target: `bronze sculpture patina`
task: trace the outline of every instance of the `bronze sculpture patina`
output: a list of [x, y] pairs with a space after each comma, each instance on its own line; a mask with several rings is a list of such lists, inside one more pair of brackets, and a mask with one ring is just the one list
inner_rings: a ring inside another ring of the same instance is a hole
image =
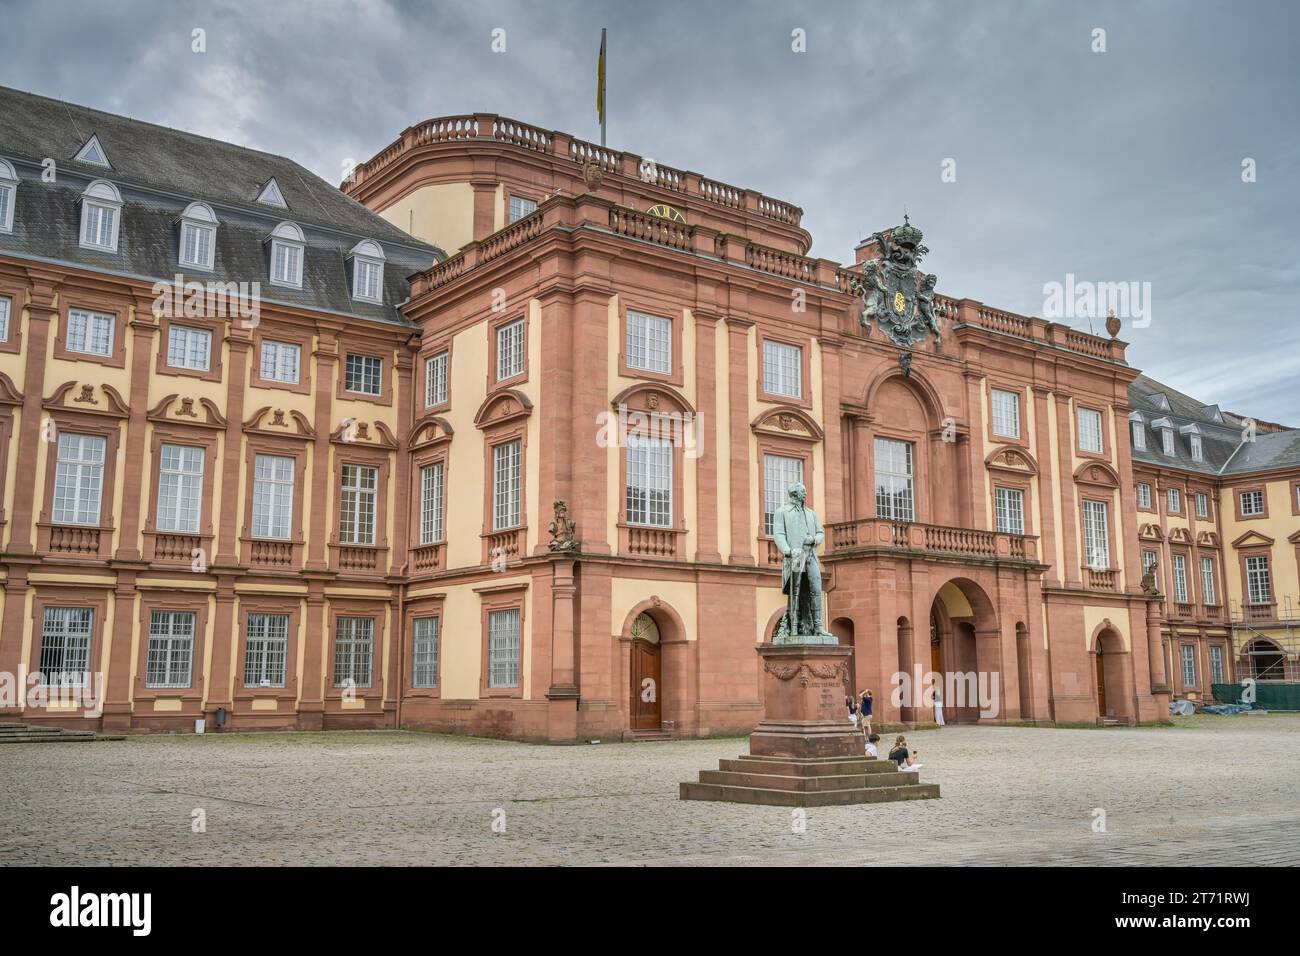
[[822, 581], [816, 550], [823, 542], [825, 535], [816, 513], [805, 505], [806, 487], [797, 481], [788, 488], [789, 502], [776, 511], [773, 520], [773, 538], [783, 557], [782, 590], [787, 596], [787, 608], [773, 641], [778, 644], [837, 644], [837, 638], [822, 627]]
[[922, 232], [911, 224], [905, 215], [905, 223], [891, 230], [872, 234], [881, 251], [881, 258], [867, 260], [863, 265], [862, 278], [854, 282], [854, 290], [864, 303], [860, 323], [869, 329], [873, 319], [884, 333], [899, 347], [906, 349], [923, 340], [929, 332], [933, 334], [936, 345], [940, 342], [940, 326], [934, 308], [934, 288], [938, 279], [932, 274], [920, 275], [918, 262], [929, 250], [921, 244]]

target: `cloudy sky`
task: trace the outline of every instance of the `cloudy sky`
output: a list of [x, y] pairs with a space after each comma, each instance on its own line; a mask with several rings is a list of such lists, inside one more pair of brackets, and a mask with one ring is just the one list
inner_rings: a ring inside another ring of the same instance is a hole
[[[1177, 389], [1254, 417], [1300, 425], [1300, 7], [1289, 1], [1079, 3], [1019, 0], [711, 2], [707, 0], [542, 3], [499, 0], [359, 0], [79, 3], [62, 0], [4, 0], [0, 83], [293, 157], [335, 183], [346, 159], [367, 159], [413, 123], [434, 116], [485, 110], [598, 141], [593, 76], [601, 26], [609, 28], [609, 145], [797, 203], [814, 238], [813, 254], [845, 262], [862, 236], [899, 222], [905, 209], [924, 232], [940, 291], [1023, 313], [1044, 315], [1047, 282], [1150, 282], [1149, 326], [1125, 328], [1130, 362]], [[207, 52], [191, 52], [193, 30], [205, 30]], [[493, 52], [493, 32], [504, 29], [505, 51]], [[795, 30], [804, 31], [806, 51], [793, 51]], [[1248, 159], [1256, 181], [1242, 182]], [[1086, 330], [1089, 319], [1061, 319]]]

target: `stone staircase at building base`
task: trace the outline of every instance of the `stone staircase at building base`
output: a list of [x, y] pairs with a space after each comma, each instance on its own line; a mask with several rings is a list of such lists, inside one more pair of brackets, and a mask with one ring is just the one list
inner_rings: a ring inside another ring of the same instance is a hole
[[920, 774], [899, 772], [891, 761], [865, 758], [800, 758], [745, 755], [733, 760], [719, 760], [719, 771], [701, 771], [699, 782], [680, 783], [680, 799], [719, 801], [773, 806], [812, 807], [940, 798], [939, 785], [918, 783]]
[[106, 735], [88, 730], [80, 731], [68, 730], [60, 727], [44, 726], [20, 723], [0, 723], [0, 744], [105, 741], [118, 741], [126, 739], [124, 735]]

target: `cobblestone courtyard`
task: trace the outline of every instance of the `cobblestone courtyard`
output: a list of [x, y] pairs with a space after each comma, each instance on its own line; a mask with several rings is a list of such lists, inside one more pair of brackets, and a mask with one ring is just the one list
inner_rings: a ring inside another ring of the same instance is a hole
[[[868, 863], [1142, 865], [1212, 863], [1267, 865], [1300, 864], [1300, 714], [1194, 718], [1173, 728], [1087, 730], [953, 727], [908, 735], [925, 765], [921, 780], [942, 785], [942, 800], [807, 810], [806, 832], [793, 832], [791, 809], [678, 801], [677, 784], [747, 749], [740, 739], [553, 747], [403, 732], [151, 737], [87, 744], [17, 744], [0, 746], [0, 862], [6, 865], [463, 864], [616, 864], [859, 865]], [[205, 811], [206, 833], [191, 833], [193, 811]], [[1106, 833], [1093, 832], [1094, 808], [1105, 810]], [[505, 833], [492, 830], [504, 811]]]

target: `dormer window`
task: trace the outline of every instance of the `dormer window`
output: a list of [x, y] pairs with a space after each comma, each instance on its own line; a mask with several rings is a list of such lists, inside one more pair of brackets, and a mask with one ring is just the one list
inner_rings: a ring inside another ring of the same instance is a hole
[[0, 158], [0, 232], [12, 232], [14, 212], [18, 182], [17, 176], [12, 165]]
[[120, 212], [122, 204], [120, 194], [114, 185], [104, 180], [95, 180], [87, 187], [82, 197], [81, 237], [80, 246], [117, 252]]
[[1174, 427], [1172, 422], [1167, 418], [1160, 418], [1152, 423], [1152, 428], [1160, 433], [1161, 437], [1163, 454], [1168, 457], [1174, 457], [1176, 453], [1174, 438]]
[[111, 165], [96, 135], [93, 133], [73, 158], [77, 161], [110, 169]]
[[294, 223], [286, 221], [279, 224], [272, 232], [269, 238], [271, 244], [270, 257], [270, 280], [272, 284], [297, 288], [302, 288], [303, 260], [305, 245], [303, 230]]
[[1162, 393], [1153, 393], [1149, 398], [1150, 403], [1157, 408], [1166, 411], [1170, 410], [1170, 405], [1167, 396]]
[[263, 204], [274, 206], [280, 208], [288, 208], [277, 182], [274, 177], [266, 182], [259, 191], [256, 201]]
[[1181, 427], [1180, 432], [1188, 436], [1192, 461], [1199, 463], [1203, 461], [1203, 451], [1201, 434], [1198, 428], [1194, 423]]
[[1143, 416], [1137, 412], [1132, 412], [1129, 417], [1132, 441], [1132, 446], [1134, 450], [1142, 451], [1146, 450], [1145, 428], [1145, 424]]
[[352, 265], [352, 298], [360, 300], [374, 302], [383, 302], [383, 274], [385, 258], [383, 250], [376, 242], [366, 239], [356, 244], [348, 254]]
[[216, 230], [218, 222], [211, 208], [204, 203], [196, 202], [190, 204], [182, 214], [178, 260], [180, 265], [207, 270], [213, 269], [214, 263]]

